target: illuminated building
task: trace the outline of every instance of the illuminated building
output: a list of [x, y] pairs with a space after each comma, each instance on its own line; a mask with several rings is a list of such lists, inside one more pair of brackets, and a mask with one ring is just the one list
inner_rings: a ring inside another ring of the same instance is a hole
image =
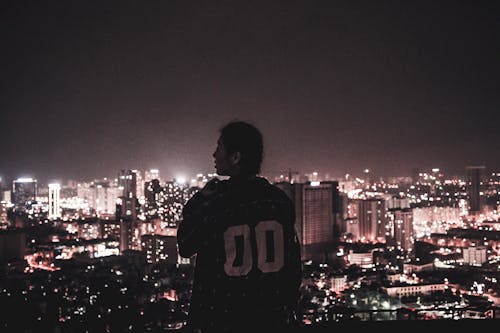
[[51, 250], [54, 254], [54, 259], [66, 259], [77, 258], [80, 260], [84, 260], [90, 258], [96, 258], [112, 256], [116, 256], [120, 254], [119, 249], [119, 242], [113, 239], [88, 239], [90, 240], [68, 241], [53, 244]]
[[168, 181], [170, 182], [166, 182], [162, 192], [160, 208], [160, 218], [165, 222], [167, 227], [176, 227], [179, 223], [182, 218], [182, 211], [185, 204], [190, 196], [190, 192], [189, 188], [185, 187], [180, 184], [173, 181]]
[[144, 181], [140, 172], [141, 171], [136, 170], [132, 170], [133, 173], [134, 171], [136, 178], [136, 197], [141, 201], [143, 201], [144, 195]]
[[123, 190], [122, 196], [127, 197], [125, 198], [137, 197], [137, 174], [136, 170], [124, 169], [122, 170], [121, 170], [118, 176], [118, 186], [122, 188]]
[[400, 250], [402, 250], [410, 254], [414, 254], [414, 243], [413, 220], [413, 214], [412, 209], [408, 208], [393, 208], [388, 210], [388, 215], [390, 222], [388, 224], [392, 225], [392, 229], [386, 240], [388, 244], [389, 244]]
[[396, 286], [381, 287], [386, 292], [388, 296], [393, 297], [415, 296], [420, 295], [429, 295], [435, 292], [444, 291], [448, 286], [444, 283], [431, 284], [427, 284], [421, 283], [423, 284], [404, 284]]
[[345, 220], [345, 224], [344, 239], [351, 242], [358, 242], [359, 240], [359, 224], [357, 218], [348, 218]]
[[149, 182], [155, 179], [156, 179], [161, 182], [159, 171], [158, 169], [151, 169], [147, 171], [145, 171], [144, 183]]
[[144, 211], [148, 219], [153, 219], [159, 217], [159, 204], [161, 200], [161, 196], [163, 188], [162, 188], [158, 179], [153, 179], [146, 182], [145, 185], [144, 195], [145, 199], [144, 206]]
[[485, 246], [474, 246], [472, 247], [467, 247], [462, 250], [463, 251], [463, 255], [464, 263], [475, 266], [480, 266], [487, 261], [487, 250]]
[[346, 289], [348, 287], [347, 280], [347, 276], [345, 275], [341, 275], [343, 276], [333, 276], [330, 280], [331, 287], [330, 289], [336, 293], [339, 293]]
[[90, 207], [96, 212], [97, 216], [110, 215], [114, 215], [116, 212], [116, 204], [118, 199], [123, 193], [123, 189], [119, 187], [114, 183], [106, 179], [102, 180], [98, 180], [88, 183], [78, 184], [77, 191], [77, 196], [87, 202]]
[[122, 194], [117, 201], [116, 210], [116, 219], [120, 224], [120, 252], [122, 253], [126, 250], [141, 250], [140, 231], [140, 222], [137, 218], [140, 208], [139, 202], [137, 196], [137, 175], [136, 170], [129, 170], [121, 170], [118, 177], [118, 185], [122, 190]]
[[102, 235], [102, 230], [103, 230], [101, 221], [95, 219], [91, 219], [89, 220], [85, 220], [79, 221], [78, 226], [78, 237], [85, 240], [98, 239], [103, 238]]
[[413, 262], [407, 262], [403, 263], [403, 272], [408, 275], [410, 275], [414, 273], [425, 272], [429, 272], [433, 270], [434, 270], [434, 262], [426, 262], [428, 263], [417, 262], [411, 261]]
[[103, 183], [98, 183], [93, 186], [94, 200], [91, 207], [94, 208], [98, 216], [114, 214], [116, 209], [116, 205], [117, 201], [121, 194], [121, 188], [114, 186], [109, 182], [101, 182]]
[[119, 239], [120, 237], [120, 223], [119, 221], [111, 220], [104, 220], [102, 224], [102, 238], [114, 238]]
[[48, 185], [49, 187], [48, 210], [49, 208], [48, 217], [50, 219], [56, 219], [61, 217], [60, 196], [60, 191], [61, 187], [60, 184], [54, 183]]
[[361, 199], [357, 200], [358, 206], [358, 220], [360, 236], [360, 239], [365, 242], [381, 242], [385, 241], [386, 221], [385, 200], [376, 198], [369, 198], [367, 199]]
[[123, 191], [117, 203], [117, 220], [123, 219], [132, 220], [137, 219], [137, 215], [139, 211], [139, 204], [137, 196], [137, 176], [135, 170], [121, 170], [118, 179], [118, 186]]
[[6, 190], [1, 192], [1, 198], [0, 202], [1, 201], [8, 203], [11, 203], [12, 201], [12, 194], [10, 190]]
[[13, 181], [12, 195], [13, 203], [17, 205], [24, 205], [29, 202], [36, 201], [37, 195], [37, 180], [30, 178], [19, 178]]
[[302, 249], [302, 260], [318, 259], [324, 259], [332, 247], [335, 240], [335, 228], [340, 210], [339, 206], [338, 183], [334, 181], [326, 181], [325, 182], [293, 183], [283, 182], [274, 184], [283, 190], [294, 201], [296, 213], [296, 227]]
[[445, 233], [449, 229], [454, 227], [463, 228], [463, 222], [460, 213], [460, 207], [448, 207], [428, 206], [430, 207], [413, 208], [413, 227], [416, 239], [424, 236], [428, 236], [432, 233]]
[[149, 263], [157, 263], [161, 261], [174, 264], [178, 264], [177, 239], [175, 236], [151, 235], [144, 235], [141, 237], [142, 243], [142, 249], [146, 254], [146, 261]]
[[467, 176], [467, 180], [466, 187], [467, 191], [468, 209], [469, 215], [476, 215], [480, 213], [482, 209], [483, 204], [482, 195], [483, 176], [485, 168], [484, 166], [466, 166]]
[[148, 220], [160, 218], [163, 223], [163, 227], [176, 228], [182, 217], [182, 210], [186, 202], [194, 194], [195, 189], [187, 187], [172, 181], [165, 182], [164, 186], [161, 186], [159, 180], [155, 179], [146, 183], [145, 190], [145, 202], [143, 210]]
[[120, 225], [120, 252], [122, 253], [126, 250], [141, 250], [142, 246], [141, 241], [141, 221], [128, 219], [119, 219]]
[[352, 250], [350, 250], [348, 255], [347, 256], [347, 260], [350, 265], [355, 265], [359, 266], [363, 268], [368, 268], [372, 267], [373, 263], [373, 252], [369, 251], [370, 252], [355, 252]]
[[9, 225], [7, 210], [7, 202], [3, 201], [0, 201], [0, 229], [7, 229], [7, 228]]

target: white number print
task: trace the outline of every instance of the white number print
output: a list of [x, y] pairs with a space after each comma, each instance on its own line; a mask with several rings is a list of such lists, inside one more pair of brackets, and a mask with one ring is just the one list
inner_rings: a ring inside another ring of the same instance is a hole
[[[230, 227], [224, 232], [224, 239], [226, 258], [224, 269], [227, 275], [232, 276], [244, 276], [252, 269], [252, 258], [250, 240], [250, 229], [248, 225], [239, 225]], [[236, 238], [241, 236], [243, 240], [243, 249], [241, 249], [242, 253], [242, 257], [241, 264], [237, 266], [233, 265], [238, 253]]]
[[[276, 221], [272, 220], [266, 220], [258, 223], [255, 227], [257, 262], [257, 266], [261, 272], [266, 273], [279, 271], [284, 266], [284, 238], [282, 225]], [[252, 248], [250, 240], [250, 227], [247, 225], [230, 226], [225, 232], [224, 237], [226, 259], [224, 267], [226, 274], [230, 276], [244, 276], [249, 273], [252, 268], [254, 258], [252, 256]], [[234, 261], [238, 259], [237, 263]]]

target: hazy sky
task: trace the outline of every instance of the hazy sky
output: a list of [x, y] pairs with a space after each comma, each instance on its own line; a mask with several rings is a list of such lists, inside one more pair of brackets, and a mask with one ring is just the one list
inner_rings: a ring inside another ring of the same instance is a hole
[[194, 1], [19, 1], [3, 0], [0, 5], [1, 72], [0, 109], [0, 176], [6, 179], [29, 175], [44, 181], [59, 179], [88, 179], [115, 176], [121, 168], [141, 169], [158, 168], [165, 177], [214, 172], [212, 155], [220, 127], [232, 119], [248, 120], [261, 128], [265, 141], [264, 172], [276, 173], [290, 169], [303, 173], [359, 174], [367, 167], [376, 175], [410, 175], [413, 168], [429, 169], [436, 166], [448, 173], [462, 173], [466, 165], [485, 165], [489, 170], [500, 171], [499, 125], [500, 95], [500, 1]]

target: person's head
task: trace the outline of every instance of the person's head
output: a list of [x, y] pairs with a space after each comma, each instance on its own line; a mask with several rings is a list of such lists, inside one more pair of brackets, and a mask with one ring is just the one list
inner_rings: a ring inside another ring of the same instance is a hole
[[263, 138], [261, 132], [252, 124], [242, 121], [233, 121], [221, 128], [216, 150], [213, 154], [216, 170], [219, 175], [236, 176], [252, 176], [260, 173], [261, 165], [263, 158]]

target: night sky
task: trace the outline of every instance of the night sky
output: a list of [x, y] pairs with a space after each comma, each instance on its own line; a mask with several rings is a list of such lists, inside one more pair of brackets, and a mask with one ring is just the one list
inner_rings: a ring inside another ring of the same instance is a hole
[[1, 1], [0, 8], [1, 65], [0, 96], [0, 176], [5, 180], [29, 175], [43, 182], [72, 179], [81, 180], [116, 176], [120, 169], [159, 169], [164, 178], [214, 172], [212, 155], [220, 127], [230, 120], [249, 120], [262, 130], [265, 141], [264, 173], [280, 173], [290, 169], [303, 173], [319, 172], [339, 177], [345, 173], [359, 174], [368, 167], [374, 175], [388, 176], [411, 175], [413, 168], [429, 169], [436, 167], [449, 174], [464, 173], [466, 165], [485, 165], [490, 171], [500, 171], [500, 1], [245, 1]]

